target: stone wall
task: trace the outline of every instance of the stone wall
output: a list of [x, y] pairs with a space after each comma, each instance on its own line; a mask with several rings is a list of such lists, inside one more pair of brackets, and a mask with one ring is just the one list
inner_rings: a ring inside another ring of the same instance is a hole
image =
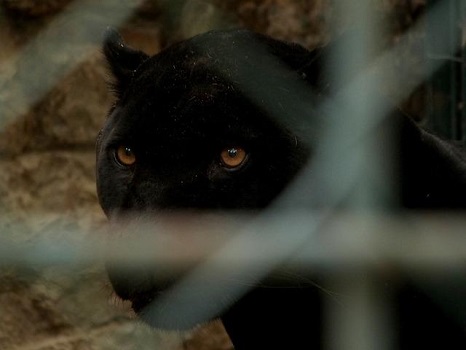
[[[95, 191], [94, 166], [94, 140], [112, 102], [106, 83], [108, 76], [99, 47], [101, 33], [107, 25], [118, 27], [129, 44], [154, 54], [170, 43], [213, 28], [247, 27], [283, 39], [296, 41], [309, 48], [323, 44], [346, 24], [334, 26], [338, 15], [332, 8], [329, 1], [277, 0], [162, 0], [100, 1], [78, 0], [0, 0], [0, 233], [0, 349], [42, 350], [63, 349], [232, 349], [220, 323], [214, 323], [187, 334], [176, 334], [154, 331], [135, 320], [128, 306], [113, 296], [100, 261], [92, 260], [77, 263], [67, 256], [40, 254], [43, 240], [84, 242], [104, 233], [105, 219], [99, 207]], [[380, 9], [389, 19], [394, 38], [409, 26], [422, 9], [423, 1], [380, 1]], [[9, 241], [24, 249], [16, 251], [8, 245]]]

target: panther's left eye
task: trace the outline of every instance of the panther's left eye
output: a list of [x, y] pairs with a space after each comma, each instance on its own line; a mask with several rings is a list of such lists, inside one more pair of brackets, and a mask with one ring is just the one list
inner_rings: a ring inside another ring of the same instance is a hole
[[134, 152], [132, 148], [124, 145], [120, 145], [116, 150], [115, 153], [115, 157], [119, 164], [123, 165], [124, 166], [129, 166], [133, 165], [136, 161], [136, 157]]
[[228, 169], [236, 169], [243, 165], [247, 159], [248, 155], [246, 151], [243, 148], [239, 147], [230, 147], [223, 150], [222, 151], [220, 155], [221, 161], [223, 166]]

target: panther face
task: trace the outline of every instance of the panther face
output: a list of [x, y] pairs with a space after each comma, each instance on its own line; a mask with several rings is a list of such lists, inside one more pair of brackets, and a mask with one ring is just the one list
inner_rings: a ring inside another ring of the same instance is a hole
[[[97, 187], [100, 204], [114, 226], [129, 225], [142, 217], [156, 221], [165, 214], [182, 212], [197, 213], [252, 210], [260, 210], [271, 203], [303, 166], [310, 152], [284, 122], [271, 115], [278, 113], [291, 116], [299, 111], [284, 81], [307, 85], [314, 77], [303, 72], [312, 57], [311, 53], [299, 46], [285, 43], [245, 31], [210, 32], [172, 46], [152, 57], [127, 47], [116, 32], [110, 30], [104, 42], [104, 53], [115, 79], [116, 101], [99, 135], [97, 143]], [[160, 278], [156, 266], [121, 267], [109, 263], [108, 270], [110, 279], [117, 294], [133, 303], [133, 308], [147, 321], [157, 327], [180, 328], [190, 327], [201, 320], [171, 323], [149, 317], [147, 307], [175, 284], [180, 277]], [[126, 230], [125, 236], [131, 240], [131, 234]]]

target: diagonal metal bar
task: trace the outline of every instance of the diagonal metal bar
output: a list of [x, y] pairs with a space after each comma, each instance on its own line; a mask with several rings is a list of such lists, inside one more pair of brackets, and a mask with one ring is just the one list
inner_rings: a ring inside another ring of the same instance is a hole
[[[103, 31], [108, 26], [118, 26], [126, 20], [143, 1], [141, 0], [122, 1], [104, 0], [100, 1], [86, 0], [76, 0], [60, 14], [55, 17], [39, 34], [23, 47], [7, 61], [2, 63], [3, 76], [0, 76], [0, 88], [3, 94], [0, 106], [0, 131], [17, 117], [25, 113], [36, 103], [65, 75], [92, 53], [99, 49]], [[16, 72], [12, 78], [7, 77], [12, 72]]]

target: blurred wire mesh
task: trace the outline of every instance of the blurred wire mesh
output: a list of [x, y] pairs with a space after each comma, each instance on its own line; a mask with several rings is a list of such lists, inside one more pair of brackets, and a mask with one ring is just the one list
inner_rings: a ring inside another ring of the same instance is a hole
[[[330, 115], [318, 143], [312, 170], [307, 169], [274, 204], [259, 217], [241, 217], [243, 224], [239, 229], [235, 217], [219, 218], [213, 215], [190, 221], [189, 244], [173, 232], [178, 228], [172, 223], [188, 220], [184, 218], [154, 223], [144, 222], [136, 229], [151, 233], [113, 248], [111, 258], [128, 263], [148, 263], [167, 267], [167, 273], [203, 261], [163, 302], [174, 304], [193, 289], [202, 290], [193, 306], [195, 312], [208, 315], [219, 311], [206, 308], [205, 300], [221, 299], [226, 293], [234, 299], [271, 271], [286, 266], [297, 271], [318, 270], [329, 271], [329, 278], [339, 291], [353, 301], [361, 316], [357, 321], [350, 317], [351, 311], [341, 314], [329, 307], [327, 333], [341, 332], [344, 343], [328, 343], [330, 349], [392, 349], [390, 310], [389, 301], [374, 297], [373, 288], [376, 267], [386, 264], [414, 273], [425, 271], [455, 271], [466, 263], [464, 218], [459, 214], [432, 215], [421, 213], [401, 217], [366, 209], [390, 199], [390, 194], [377, 192], [378, 182], [391, 183], [384, 170], [387, 160], [375, 153], [370, 133], [385, 117], [391, 106], [374, 93], [388, 81], [396, 85], [395, 103], [401, 103], [414, 91], [433, 76], [435, 81], [427, 88], [431, 96], [440, 90], [449, 103], [429, 104], [437, 99], [427, 99], [427, 116], [422, 122], [434, 128], [442, 135], [460, 142], [465, 140], [464, 104], [466, 83], [464, 57], [466, 7], [460, 0], [438, 1], [429, 4], [426, 21], [420, 20], [368, 65], [369, 55], [380, 43], [389, 24], [381, 20], [372, 0], [356, 2], [341, 1], [334, 4], [333, 11], [348, 15], [347, 21], [359, 23], [363, 30], [343, 43], [340, 49], [345, 54], [332, 58], [333, 80], [339, 91], [316, 109]], [[89, 53], [98, 50], [102, 30], [107, 26], [117, 26], [126, 21], [143, 5], [141, 1], [81, 1], [75, 0], [59, 12], [26, 43], [2, 61], [0, 128], [4, 136], [10, 125], [27, 115], [54, 86], [88, 57]], [[1, 224], [0, 263], [6, 271], [12, 268], [18, 273], [31, 274], [30, 270], [60, 266], [78, 275], [94, 264], [99, 264], [108, 251], [104, 235], [95, 234], [96, 224], [74, 225], [75, 218], [53, 216], [49, 221], [46, 208], [14, 214], [3, 201], [6, 215]], [[173, 24], [182, 9], [187, 12], [198, 5], [204, 12], [185, 32], [189, 33], [233, 25], [231, 19], [213, 2], [191, 1], [160, 2], [159, 6], [169, 14], [168, 19]], [[400, 83], [392, 81], [393, 64], [412, 49], [412, 38], [427, 37], [427, 52], [419, 55], [423, 69], [411, 67], [419, 73]], [[287, 86], [304, 112], [312, 107], [302, 98], [304, 86]], [[206, 283], [206, 277], [221, 268], [226, 280], [218, 288]], [[0, 142], [4, 173], [11, 171], [6, 164], [15, 154], [4, 141]], [[315, 197], [311, 191], [318, 188], [324, 209], [320, 212], [307, 209]], [[343, 276], [353, 271], [367, 272], [374, 280], [367, 280], [363, 273], [360, 281], [349, 283]], [[356, 66], [367, 67], [348, 83], [345, 79]], [[141, 344], [136, 336], [135, 345], [128, 343], [126, 348], [150, 348], [154, 343]], [[263, 92], [251, 89], [249, 93], [252, 99], [264, 99]], [[42, 149], [33, 140], [20, 150]], [[349, 211], [336, 210], [344, 199], [349, 206]], [[9, 199], [14, 198], [7, 187], [0, 193]], [[32, 222], [44, 222], [38, 233]], [[40, 160], [34, 159], [37, 167], [44, 166]], [[243, 72], [245, 80], [254, 72]], [[16, 347], [5, 340], [6, 348]], [[31, 348], [47, 348], [45, 343]], [[51, 51], [55, 59], [49, 61]], [[268, 232], [265, 241], [262, 232]], [[89, 304], [89, 298], [80, 301]]]

